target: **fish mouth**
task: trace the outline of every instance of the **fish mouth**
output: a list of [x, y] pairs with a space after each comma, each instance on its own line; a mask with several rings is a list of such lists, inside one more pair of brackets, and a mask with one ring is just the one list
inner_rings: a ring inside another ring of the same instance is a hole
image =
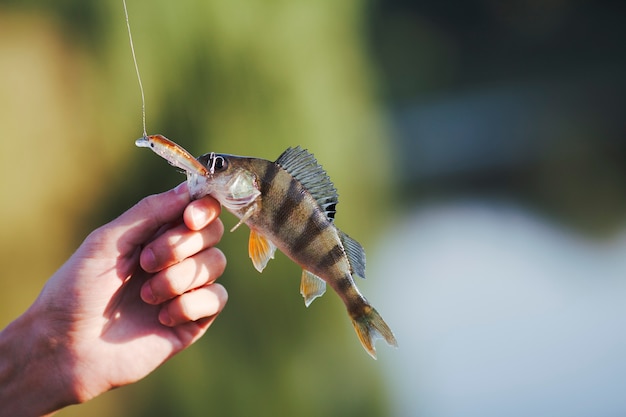
[[214, 152], [210, 152], [202, 155], [197, 158], [197, 159], [200, 163], [202, 165], [210, 172], [212, 158], [215, 154]]
[[212, 175], [201, 175], [193, 172], [187, 171], [187, 180], [188, 190], [193, 200], [198, 199], [210, 194], [213, 192], [212, 181]]
[[214, 191], [214, 187], [212, 183], [214, 172], [212, 172], [209, 166], [210, 160], [212, 153], [207, 153], [198, 157], [197, 159], [200, 164], [205, 167], [207, 172], [206, 175], [201, 175], [197, 173], [189, 171], [186, 171], [188, 188], [192, 199], [198, 199], [210, 194]]

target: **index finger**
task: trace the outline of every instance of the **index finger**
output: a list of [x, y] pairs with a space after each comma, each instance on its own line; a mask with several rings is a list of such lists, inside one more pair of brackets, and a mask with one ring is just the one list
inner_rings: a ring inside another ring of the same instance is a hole
[[206, 196], [196, 200], [192, 201], [185, 209], [183, 216], [185, 224], [188, 228], [195, 231], [200, 230], [216, 219], [219, 215], [221, 211], [221, 205], [217, 200], [210, 196]]

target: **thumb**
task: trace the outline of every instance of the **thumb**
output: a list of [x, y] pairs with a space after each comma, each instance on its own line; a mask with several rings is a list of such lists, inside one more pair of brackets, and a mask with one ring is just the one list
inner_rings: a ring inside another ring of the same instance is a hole
[[165, 192], [149, 196], [144, 198], [117, 218], [105, 226], [107, 230], [107, 241], [116, 245], [116, 249], [123, 254], [133, 253], [137, 247], [142, 245], [154, 235], [160, 227], [168, 223], [181, 219], [185, 208], [192, 201], [185, 181], [175, 188]]

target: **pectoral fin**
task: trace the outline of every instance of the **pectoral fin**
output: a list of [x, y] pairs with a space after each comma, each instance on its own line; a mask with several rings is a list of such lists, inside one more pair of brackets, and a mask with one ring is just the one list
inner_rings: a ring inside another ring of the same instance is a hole
[[321, 296], [325, 293], [326, 289], [326, 282], [317, 276], [306, 270], [303, 270], [301, 283], [300, 292], [304, 298], [306, 307], [307, 307], [312, 303], [314, 299]]
[[230, 232], [234, 232], [237, 228], [246, 222], [256, 210], [256, 204], [254, 204], [250, 207], [249, 207], [237, 224], [230, 229]]
[[249, 255], [256, 269], [260, 272], [265, 268], [269, 260], [274, 258], [274, 255], [276, 248], [273, 243], [268, 240], [263, 236], [251, 229], [249, 241]]

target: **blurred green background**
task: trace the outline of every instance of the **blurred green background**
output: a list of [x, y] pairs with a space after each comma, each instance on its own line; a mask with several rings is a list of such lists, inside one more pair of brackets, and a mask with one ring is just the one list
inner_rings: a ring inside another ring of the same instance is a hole
[[[374, 247], [391, 223], [420, 204], [467, 196], [518, 200], [547, 218], [594, 239], [606, 239], [622, 227], [626, 206], [625, 115], [626, 31], [623, 6], [616, 2], [583, 0], [457, 1], [300, 1], [128, 0], [130, 20], [145, 91], [148, 133], [162, 133], [196, 155], [212, 151], [274, 159], [288, 146], [301, 145], [316, 154], [341, 194], [336, 224], [368, 248]], [[134, 140], [141, 135], [141, 102], [130, 51], [121, 1], [41, 0], [0, 0], [0, 187], [2, 191], [0, 257], [4, 271], [0, 278], [0, 328], [26, 309], [49, 277], [92, 229], [115, 217], [143, 196], [173, 187], [185, 178], [152, 153], [134, 147]], [[379, 342], [380, 360], [374, 363], [361, 349], [338, 298], [331, 292], [305, 310], [298, 288], [300, 270], [280, 254], [260, 276], [247, 258], [247, 234], [243, 228], [225, 235], [220, 245], [230, 262], [221, 280], [231, 295], [226, 309], [202, 340], [139, 383], [110, 392], [89, 403], [64, 410], [58, 415], [191, 416], [210, 415], [385, 416], [391, 413], [390, 386], [382, 372], [395, 352]], [[375, 306], [377, 291], [389, 276], [371, 274], [360, 286]], [[403, 292], [402, 279], [415, 279], [410, 275], [398, 277], [389, 291]], [[222, 215], [228, 230], [236, 221], [228, 214]]]
[[[374, 99], [372, 73], [364, 38], [366, 12], [364, 2], [322, 3], [310, 1], [127, 1], [137, 56], [145, 88], [148, 132], [166, 135], [197, 155], [212, 151], [274, 159], [288, 146], [302, 145], [317, 156], [341, 192], [341, 209], [336, 223], [366, 245], [379, 227], [373, 225], [390, 179], [383, 121]], [[140, 93], [133, 67], [121, 1], [0, 1], [0, 87], [1, 189], [5, 196], [0, 211], [2, 236], [0, 252], [4, 271], [0, 280], [0, 327], [5, 325], [29, 306], [45, 281], [71, 253], [89, 231], [119, 214], [147, 194], [165, 190], [186, 179], [159, 157], [133, 145], [141, 134]], [[307, 310], [299, 293], [300, 270], [280, 254], [260, 276], [254, 269], [247, 255], [247, 231], [243, 228], [225, 236], [220, 246], [229, 259], [227, 271], [221, 279], [231, 297], [226, 310], [204, 339], [140, 383], [107, 394], [88, 404], [63, 410], [60, 415], [190, 416], [383, 415], [385, 408], [385, 390], [378, 376], [378, 365], [362, 350], [339, 298], [330, 293]], [[223, 215], [227, 230], [235, 224], [233, 216]], [[377, 161], [375, 172], [361, 161]]]

